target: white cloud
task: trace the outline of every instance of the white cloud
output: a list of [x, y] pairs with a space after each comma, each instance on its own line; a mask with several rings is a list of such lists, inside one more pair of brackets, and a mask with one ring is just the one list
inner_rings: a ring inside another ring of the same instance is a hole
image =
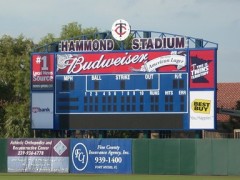
[[239, 59], [240, 39], [239, 33], [240, 31], [240, 13], [239, 9], [240, 5], [240, 0], [148, 0], [103, 0], [99, 1], [95, 0], [43, 0], [39, 1], [27, 0], [1, 0], [0, 5], [1, 9], [0, 14], [0, 23], [1, 21], [0, 36], [7, 34], [15, 37], [21, 34], [36, 41], [37, 41], [49, 33], [55, 34], [55, 36], [59, 36], [62, 26], [72, 22], [77, 22], [84, 27], [96, 27], [102, 31], [110, 30], [112, 23], [117, 19], [122, 18], [128, 21], [131, 25], [133, 29], [159, 31], [185, 35], [202, 38], [211, 41], [219, 43], [218, 58], [219, 64], [218, 68], [220, 76], [219, 81], [240, 81], [237, 75], [228, 79], [225, 75], [226, 68], [233, 73], [239, 73], [231, 70], [240, 67], [240, 60], [231, 61], [234, 59]]

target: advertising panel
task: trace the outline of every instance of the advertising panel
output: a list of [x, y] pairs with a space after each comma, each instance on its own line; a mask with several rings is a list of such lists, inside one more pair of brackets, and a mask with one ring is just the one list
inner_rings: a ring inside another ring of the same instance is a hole
[[8, 172], [31, 172], [52, 173], [69, 173], [69, 139], [8, 139], [8, 154], [7, 160], [8, 168]]
[[141, 51], [139, 52], [106, 52], [102, 53], [70, 54], [57, 54], [57, 74], [75, 74], [108, 73], [116, 73], [139, 72], [163, 72], [182, 71], [186, 71], [186, 51]]
[[190, 94], [190, 129], [214, 129], [214, 91], [191, 91]]
[[32, 57], [31, 62], [32, 60], [32, 90], [53, 90], [54, 71], [54, 54], [33, 54]]
[[115, 139], [71, 139], [70, 144], [71, 151], [70, 160], [70, 173], [87, 173], [108, 174], [115, 173], [128, 174], [132, 173], [132, 167], [131, 150], [132, 142], [131, 140]]
[[190, 88], [214, 88], [215, 84], [215, 59], [215, 50], [191, 50], [190, 53]]
[[53, 105], [53, 93], [49, 93], [41, 92], [37, 93], [35, 92], [33, 93], [32, 94], [32, 102], [31, 100], [32, 106], [31, 105], [32, 128], [35, 129], [53, 129], [54, 114]]

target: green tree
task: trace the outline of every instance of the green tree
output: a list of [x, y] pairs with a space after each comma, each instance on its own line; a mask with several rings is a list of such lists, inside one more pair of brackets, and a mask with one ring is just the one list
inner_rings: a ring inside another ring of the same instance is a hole
[[235, 113], [236, 113], [235, 117], [234, 115], [230, 115], [229, 122], [225, 123], [222, 125], [224, 130], [230, 133], [231, 133], [235, 130], [233, 129], [240, 129], [240, 119], [239, 115], [240, 111], [240, 101], [239, 99], [236, 103], [236, 105], [233, 111], [236, 110]]
[[[0, 133], [0, 137], [31, 137], [30, 120], [30, 54], [33, 50], [35, 48], [32, 40], [28, 39], [21, 35], [16, 38], [6, 35], [5, 35], [0, 38], [0, 64], [1, 62], [0, 71]], [[56, 38], [54, 34], [50, 33], [43, 37], [37, 45], [38, 47], [48, 45], [52, 43], [56, 43], [62, 39], [67, 39], [86, 34], [93, 36], [94, 33], [98, 32], [97, 28], [82, 28], [82, 26], [76, 22], [72, 22], [62, 27], [61, 32], [60, 38]], [[38, 49], [41, 51], [41, 48]]]
[[[240, 110], [240, 101], [239, 99], [236, 103], [236, 110]], [[240, 118], [239, 119], [240, 121]]]
[[93, 34], [98, 32], [98, 29], [96, 28], [82, 28], [82, 25], [77, 23], [78, 22], [72, 22], [66, 25], [63, 25], [60, 35], [60, 39], [70, 39], [76, 37], [78, 37], [82, 35], [91, 35], [93, 38], [92, 34], [93, 36]]
[[4, 35], [0, 40], [0, 64], [1, 62], [0, 71], [0, 98], [2, 102], [1, 105], [0, 118], [1, 137], [30, 137], [30, 116], [29, 112], [30, 106], [29, 104], [30, 100], [30, 75], [29, 54], [33, 46], [33, 42], [22, 35], [16, 38]]
[[58, 37], [57, 39], [53, 33], [49, 33], [40, 40], [38, 44], [36, 44], [36, 46], [34, 50], [37, 52], [43, 52], [45, 51], [52, 52], [56, 51], [57, 45], [61, 40], [72, 39], [80, 39], [82, 35], [87, 35], [87, 39], [91, 39], [95, 38], [94, 35], [94, 34], [98, 32], [98, 29], [96, 28], [82, 28], [82, 25], [77, 23], [78, 22], [72, 22], [65, 25], [63, 25], [61, 31], [59, 39]]
[[59, 40], [58, 37], [57, 39], [53, 33], [48, 33], [47, 35], [42, 38], [41, 39], [38, 44], [38, 46], [42, 46], [55, 42]]

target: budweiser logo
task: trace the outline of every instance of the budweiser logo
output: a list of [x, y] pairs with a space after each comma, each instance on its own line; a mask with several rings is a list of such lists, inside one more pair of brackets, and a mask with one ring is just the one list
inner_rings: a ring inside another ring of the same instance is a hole
[[86, 58], [82, 55], [69, 54], [57, 55], [57, 71], [62, 70], [64, 69], [67, 74], [74, 74], [79, 73], [83, 71], [90, 70], [105, 68], [108, 68], [114, 66], [116, 67], [126, 65], [134, 64], [138, 63], [142, 63], [148, 60], [148, 53], [142, 54], [138, 54], [132, 55], [127, 52], [123, 57], [119, 57], [109, 58], [110, 59], [105, 58], [105, 55], [101, 55], [99, 59], [91, 61], [84, 59]]

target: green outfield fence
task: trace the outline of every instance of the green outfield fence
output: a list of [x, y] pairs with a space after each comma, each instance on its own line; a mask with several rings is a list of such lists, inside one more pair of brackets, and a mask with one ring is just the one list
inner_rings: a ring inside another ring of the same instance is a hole
[[165, 174], [176, 175], [240, 175], [240, 140], [234, 139], [185, 139], [150, 140], [144, 139], [146, 140], [133, 140], [133, 174], [160, 174], [167, 175]]
[[0, 139], [0, 172], [7, 172], [7, 140], [5, 139]]
[[[240, 140], [236, 139], [132, 139], [132, 168], [133, 174], [150, 174], [173, 175], [240, 175]], [[0, 139], [0, 172], [7, 172], [7, 139]]]

